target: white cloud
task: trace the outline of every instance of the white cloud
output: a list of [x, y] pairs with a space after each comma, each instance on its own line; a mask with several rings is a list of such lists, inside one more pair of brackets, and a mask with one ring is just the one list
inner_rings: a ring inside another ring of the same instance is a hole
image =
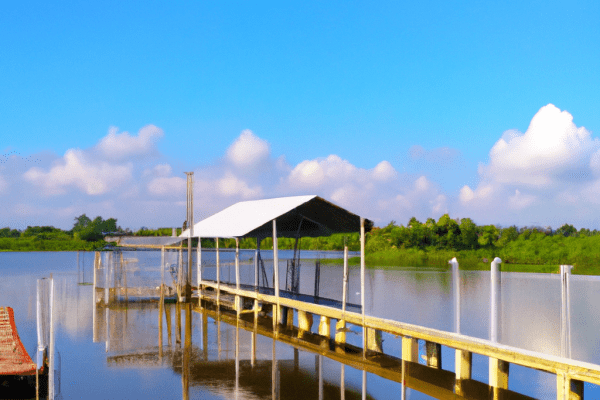
[[[508, 131], [495, 143], [490, 152], [490, 163], [481, 170], [485, 178], [504, 184], [515, 184], [542, 187], [556, 184], [563, 181], [582, 180], [590, 179], [590, 157], [600, 146], [598, 139], [593, 139], [590, 132], [582, 127], [578, 128], [573, 122], [573, 116], [566, 111], [561, 111], [551, 103], [540, 109], [533, 118], [526, 132], [522, 134], [514, 130]], [[596, 168], [598, 163], [594, 157], [593, 164]]]
[[389, 162], [384, 160], [377, 164], [373, 171], [372, 175], [374, 179], [381, 181], [386, 181], [392, 179], [397, 176], [397, 172], [392, 166]]
[[0, 194], [2, 194], [7, 190], [9, 186], [7, 181], [0, 175]]
[[231, 172], [227, 172], [224, 177], [217, 181], [217, 186], [221, 195], [228, 197], [233, 196], [239, 196], [244, 199], [256, 198], [262, 195], [262, 190], [260, 186], [250, 188], [247, 183], [233, 175]]
[[137, 136], [133, 136], [126, 132], [118, 133], [118, 128], [114, 127], [110, 127], [108, 135], [101, 139], [97, 146], [97, 149], [103, 157], [109, 160], [125, 160], [130, 158], [150, 155], [156, 153], [156, 142], [165, 135], [161, 129], [153, 125], [147, 125], [140, 129]]
[[267, 160], [270, 154], [270, 147], [268, 142], [254, 135], [251, 130], [244, 130], [234, 142], [226, 151], [227, 160], [237, 167], [244, 168], [254, 167]]
[[181, 177], [173, 177], [161, 176], [151, 180], [148, 184], [148, 192], [153, 195], [162, 196], [169, 196], [174, 198], [178, 198], [182, 196], [186, 197], [185, 196], [187, 184], [186, 179]]
[[114, 165], [107, 162], [93, 159], [78, 149], [70, 149], [65, 154], [63, 158], [59, 160], [46, 172], [42, 168], [34, 167], [28, 170], [24, 175], [25, 179], [42, 188], [47, 195], [53, 195], [64, 194], [69, 187], [73, 186], [78, 188], [89, 195], [100, 195], [115, 189], [132, 178], [132, 164], [128, 163], [124, 165]]
[[533, 203], [536, 199], [534, 195], [522, 194], [517, 188], [514, 195], [509, 197], [509, 205], [511, 208], [519, 210], [527, 207]]

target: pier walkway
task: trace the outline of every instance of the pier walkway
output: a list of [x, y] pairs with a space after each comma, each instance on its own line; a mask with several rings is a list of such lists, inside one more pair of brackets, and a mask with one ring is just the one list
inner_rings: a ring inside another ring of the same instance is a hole
[[14, 313], [11, 307], [0, 307], [0, 375], [20, 376], [35, 375], [36, 371], [36, 366], [22, 344], [17, 331], [14, 319]]

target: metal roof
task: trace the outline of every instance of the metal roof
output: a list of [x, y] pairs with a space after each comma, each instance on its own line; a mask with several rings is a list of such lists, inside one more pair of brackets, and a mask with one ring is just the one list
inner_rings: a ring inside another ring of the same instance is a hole
[[[360, 217], [315, 195], [308, 195], [239, 202], [195, 224], [193, 236], [207, 238], [258, 237], [262, 238], [272, 236], [272, 220], [276, 218], [277, 232], [280, 237], [309, 237], [326, 236], [336, 233], [345, 233], [356, 232], [360, 230]], [[365, 219], [365, 230], [369, 231], [373, 225], [372, 221]], [[189, 237], [189, 229], [182, 233], [179, 237]]]

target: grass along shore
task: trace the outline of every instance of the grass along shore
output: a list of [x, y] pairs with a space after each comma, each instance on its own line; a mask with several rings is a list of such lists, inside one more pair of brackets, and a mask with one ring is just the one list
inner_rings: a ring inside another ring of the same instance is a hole
[[[460, 270], [489, 271], [491, 262], [495, 256], [488, 254], [484, 254], [480, 251], [460, 251], [456, 252], [443, 250], [418, 251], [391, 249], [372, 253], [365, 256], [365, 263], [367, 268], [378, 269], [404, 269], [408, 268], [441, 269], [450, 269], [448, 262], [454, 257], [458, 259]], [[518, 260], [512, 260], [501, 264], [501, 271], [506, 272], [551, 273], [559, 273], [560, 263], [531, 263]], [[580, 257], [574, 260], [565, 260], [564, 264], [574, 265], [572, 273], [579, 275], [600, 275], [600, 261], [593, 257]], [[340, 264], [344, 261], [340, 259], [321, 259], [322, 264]], [[348, 260], [350, 265], [360, 265], [360, 257], [352, 257]], [[497, 254], [502, 259], [503, 255]]]

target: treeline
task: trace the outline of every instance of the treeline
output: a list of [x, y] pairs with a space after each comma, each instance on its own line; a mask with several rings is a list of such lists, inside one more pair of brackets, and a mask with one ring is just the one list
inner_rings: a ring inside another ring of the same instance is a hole
[[469, 218], [454, 221], [447, 213], [436, 221], [430, 218], [424, 224], [412, 217], [406, 226], [398, 225], [393, 221], [384, 228], [375, 229], [367, 235], [367, 262], [372, 265], [446, 266], [449, 259], [457, 257], [462, 267], [476, 269], [485, 267], [495, 257], [500, 257], [505, 265], [510, 264], [546, 266], [551, 264], [552, 268], [536, 269], [540, 272], [554, 270], [560, 264], [574, 264], [576, 273], [590, 273], [597, 270], [600, 263], [600, 231], [582, 228], [579, 231], [570, 224], [566, 224], [555, 230], [548, 227], [520, 227], [512, 226], [504, 228], [492, 225], [478, 226]]
[[21, 231], [7, 227], [0, 229], [0, 251], [61, 251], [92, 250], [101, 248], [107, 244], [103, 239], [106, 233], [126, 233], [121, 228], [117, 226], [117, 220], [113, 218], [105, 220], [99, 216], [92, 220], [84, 214], [76, 218], [72, 229], [67, 231], [56, 228], [52, 226], [28, 226], [26, 230]]
[[578, 231], [572, 225], [566, 224], [557, 229], [537, 227], [520, 227], [512, 226], [504, 228], [493, 225], [478, 226], [470, 218], [456, 219], [451, 219], [448, 214], [444, 214], [436, 221], [430, 217], [424, 224], [413, 217], [408, 222], [407, 226], [397, 225], [395, 221], [391, 221], [385, 228], [374, 228], [367, 236], [367, 252], [373, 252], [390, 249], [405, 249], [416, 248], [421, 249], [432, 248], [436, 250], [475, 250], [483, 248], [502, 248], [516, 240], [538, 239], [548, 237], [582, 237], [599, 236], [600, 232], [596, 230], [582, 229]]

